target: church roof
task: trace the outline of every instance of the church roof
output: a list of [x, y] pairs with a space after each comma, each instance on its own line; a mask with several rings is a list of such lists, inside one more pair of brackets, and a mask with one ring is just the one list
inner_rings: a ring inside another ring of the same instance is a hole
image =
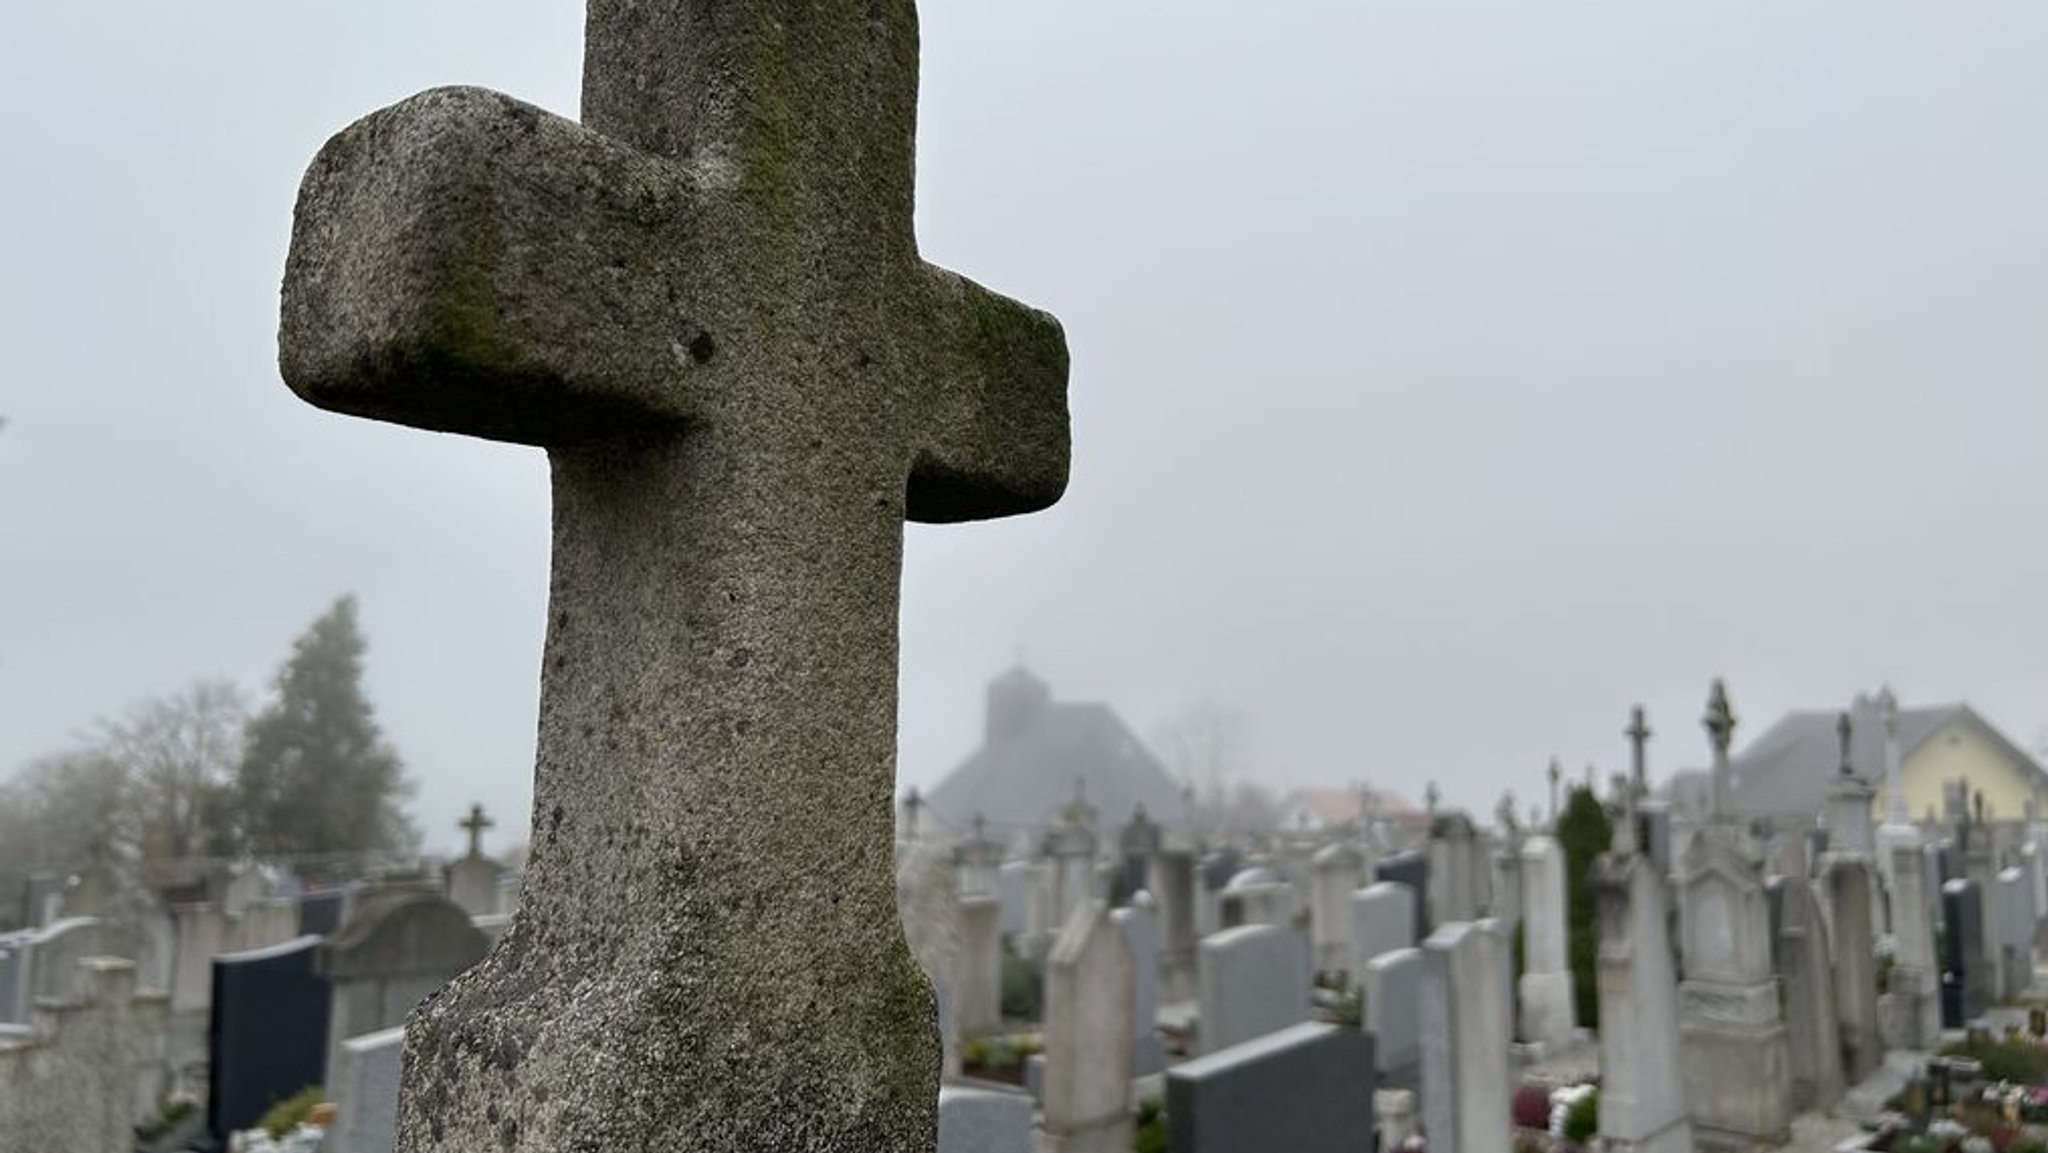
[[984, 743], [924, 796], [929, 811], [949, 830], [965, 832], [978, 812], [994, 830], [1038, 829], [1075, 798], [1075, 781], [1083, 780], [1086, 800], [1099, 811], [1104, 831], [1123, 826], [1141, 804], [1150, 820], [1168, 828], [1184, 827], [1187, 819], [1182, 791], [1163, 765], [1107, 704], [1055, 701], [1043, 681], [1019, 667], [990, 683], [989, 714]]
[[[1757, 816], [1819, 814], [1837, 777], [1841, 758], [1837, 725], [1840, 711], [1804, 710], [1786, 714], [1731, 758], [1729, 792], [1733, 810]], [[2018, 765], [2038, 776], [2044, 772], [2027, 754], [1966, 705], [1959, 703], [1898, 709], [1899, 754], [1902, 762], [1952, 723], [1967, 724], [2000, 746]], [[1849, 760], [1855, 774], [1873, 785], [1881, 785], [1886, 775], [1883, 722], [1873, 699], [1859, 695], [1850, 710], [1853, 724]], [[1703, 775], [1699, 786], [1708, 787]]]

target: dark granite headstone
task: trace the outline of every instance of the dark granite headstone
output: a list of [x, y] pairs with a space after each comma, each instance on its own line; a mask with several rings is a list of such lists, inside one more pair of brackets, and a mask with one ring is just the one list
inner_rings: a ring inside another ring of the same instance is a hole
[[219, 1139], [256, 1124], [272, 1104], [323, 1082], [330, 1002], [329, 984], [313, 971], [320, 938], [305, 936], [270, 948], [214, 957], [209, 1032], [209, 1074], [208, 1129]]
[[1423, 851], [1418, 850], [1383, 858], [1373, 864], [1373, 881], [1397, 883], [1407, 886], [1418, 896], [1415, 905], [1415, 938], [1418, 942], [1427, 939], [1431, 931], [1427, 911], [1430, 872], [1427, 856]]
[[1167, 1074], [1168, 1148], [1175, 1153], [1260, 1153], [1283, 1149], [1293, 1153], [1352, 1153], [1373, 1147], [1374, 1064], [1371, 1035], [1356, 1029], [1307, 1022], [1174, 1067]]
[[1942, 1023], [1944, 1028], [1961, 1028], [1981, 1015], [1988, 1006], [1986, 960], [1982, 952], [1982, 896], [1975, 883], [1963, 878], [1947, 882], [1942, 887], [1943, 924], [1941, 970]]
[[339, 928], [348, 895], [345, 889], [327, 889], [307, 892], [298, 897], [298, 930], [301, 935], [329, 936]]

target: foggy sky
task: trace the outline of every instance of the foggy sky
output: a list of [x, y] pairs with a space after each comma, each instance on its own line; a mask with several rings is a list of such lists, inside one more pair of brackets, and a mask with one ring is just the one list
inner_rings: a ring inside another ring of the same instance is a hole
[[[1246, 713], [1251, 766], [1278, 780], [1373, 781], [1415, 797], [1434, 776], [1451, 802], [1488, 810], [1504, 786], [1534, 801], [1548, 756], [1618, 768], [1628, 704], [1651, 705], [1657, 775], [1704, 759], [1698, 718], [1710, 676], [1726, 675], [1748, 737], [1786, 707], [1833, 707], [1890, 679], [1908, 704], [1967, 698], [2021, 742], [2048, 716], [2048, 388], [2047, 8], [2033, 1], [1589, 5], [1364, 1], [1279, 3], [926, 0], [918, 225], [925, 256], [1061, 316], [1073, 350], [1074, 481], [1051, 513], [983, 526], [909, 529], [903, 620], [901, 779], [930, 784], [976, 743], [983, 685], [1022, 652], [1064, 697], [1110, 700], [1142, 732], [1199, 697]], [[472, 799], [520, 825], [528, 804], [549, 518], [541, 453], [318, 413], [290, 396], [275, 372], [276, 298], [297, 178], [329, 133], [428, 86], [479, 83], [574, 116], [583, 8], [570, 0], [364, 0], [343, 4], [77, 2], [12, 6], [0, 20], [0, 573], [0, 771], [62, 747], [95, 716], [208, 675], [263, 688], [297, 634], [342, 591], [361, 596], [371, 700], [422, 787], [415, 812], [441, 849]]]

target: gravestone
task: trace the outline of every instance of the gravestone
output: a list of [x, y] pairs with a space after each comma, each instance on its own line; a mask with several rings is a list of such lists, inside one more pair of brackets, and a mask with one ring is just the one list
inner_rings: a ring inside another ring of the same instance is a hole
[[963, 896], [958, 900], [959, 948], [953, 984], [957, 991], [958, 1029], [964, 1037], [997, 1028], [1001, 1023], [1002, 948], [999, 901], [992, 896]]
[[326, 1097], [336, 1105], [335, 1120], [329, 1129], [323, 1153], [391, 1153], [396, 1137], [398, 1093], [404, 1030], [402, 1026], [343, 1040], [339, 1048], [339, 1060], [329, 1069]]
[[1198, 948], [1199, 1020], [1199, 1053], [1210, 1054], [1309, 1019], [1311, 1012], [1310, 959], [1305, 941], [1293, 931], [1270, 925], [1249, 925], [1223, 931], [1204, 939]]
[[1133, 1141], [1130, 1105], [1135, 967], [1132, 953], [1105, 902], [1090, 900], [1077, 906], [1055, 945], [1047, 963], [1045, 994], [1043, 1117], [1041, 1153], [1128, 1153]]
[[322, 941], [311, 935], [265, 949], [214, 957], [209, 1022], [208, 1129], [218, 1140], [253, 1126], [272, 1105], [309, 1087], [323, 1085], [330, 1003], [329, 983], [315, 972], [315, 958]]
[[472, 916], [493, 916], [507, 911], [502, 905], [500, 882], [506, 870], [504, 866], [483, 854], [481, 845], [482, 833], [496, 823], [486, 817], [480, 805], [473, 805], [470, 814], [457, 825], [468, 835], [468, 854], [448, 866], [446, 880], [447, 894], [450, 900]]
[[1104, 895], [1097, 871], [1100, 838], [1098, 830], [1099, 810], [1086, 800], [1084, 779], [1077, 778], [1075, 797], [1058, 810], [1043, 837], [1043, 854], [1050, 867], [1050, 931], [1057, 934], [1069, 923], [1075, 909]]
[[1427, 897], [1430, 891], [1430, 865], [1427, 857], [1422, 851], [1412, 851], [1379, 859], [1372, 865], [1372, 877], [1374, 881], [1406, 886], [1416, 896], [1412, 940], [1419, 942], [1428, 936], [1431, 924], [1427, 904]]
[[2005, 982], [1999, 997], [2006, 1002], [2023, 996], [2031, 982], [2034, 917], [2029, 883], [2022, 869], [2013, 867], [2001, 871], [1996, 878], [1997, 893], [1996, 910], [1998, 921], [1996, 936], [2001, 949], [2000, 971]]
[[1314, 855], [1311, 867], [1310, 900], [1311, 934], [1314, 965], [1318, 973], [1348, 975], [1352, 968], [1353, 933], [1351, 927], [1351, 897], [1364, 884], [1365, 863], [1357, 851], [1347, 844], [1325, 846]]
[[1033, 1153], [1033, 1101], [1029, 1095], [988, 1088], [946, 1085], [940, 1089], [938, 1112], [938, 1153]]
[[1878, 1019], [1876, 940], [1874, 917], [1877, 872], [1866, 855], [1847, 856], [1831, 853], [1823, 860], [1819, 882], [1832, 914], [1829, 919], [1833, 985], [1840, 1034], [1842, 1074], [1849, 1086], [1859, 1084], [1882, 1065], [1884, 1048]]
[[1942, 886], [1944, 924], [1941, 939], [1944, 952], [1941, 975], [1942, 1025], [1948, 1029], [1960, 1029], [1981, 1016], [1990, 1003], [1990, 989], [1986, 961], [1982, 952], [1982, 926], [1984, 918], [1982, 895], [1974, 882], [1966, 878], [1958, 878]]
[[1891, 906], [1894, 960], [1884, 996], [1888, 1043], [1897, 1049], [1931, 1049], [1936, 1045], [1941, 1025], [1939, 964], [1935, 955], [1929, 861], [1920, 841], [1894, 830], [1891, 834]]
[[1770, 959], [1771, 943], [1766, 899], [1747, 834], [1726, 804], [1730, 773], [1727, 752], [1736, 722], [1722, 683], [1714, 683], [1705, 721], [1713, 746], [1710, 822], [1688, 846], [1681, 863], [1681, 914], [1685, 979], [1681, 986], [1681, 1045], [1686, 1093], [1696, 1137], [1703, 1145], [1740, 1145], [1783, 1143], [1790, 1123], [1788, 1044]]
[[959, 882], [959, 891], [963, 896], [998, 897], [1002, 894], [1001, 871], [1005, 856], [1003, 843], [989, 833], [985, 820], [978, 812], [974, 818], [969, 837], [956, 845], [954, 850]]
[[1430, 923], [1436, 925], [1475, 920], [1482, 908], [1479, 892], [1479, 879], [1482, 855], [1477, 831], [1470, 817], [1461, 811], [1437, 815], [1431, 822], [1427, 849], [1428, 871], [1427, 903]]
[[1358, 1153], [1373, 1146], [1373, 1064], [1371, 1037], [1357, 1030], [1305, 1022], [1174, 1067], [1167, 1073], [1167, 1147], [1175, 1153], [1262, 1153], [1283, 1149], [1291, 1153]]
[[1158, 1027], [1160, 933], [1156, 904], [1147, 891], [1139, 890], [1129, 907], [1115, 910], [1111, 917], [1123, 934], [1132, 957], [1134, 976], [1132, 1007], [1132, 1078], [1158, 1074], [1164, 1067], [1164, 1054]]
[[1005, 863], [1000, 867], [998, 882], [1001, 907], [1001, 931], [1006, 937], [1019, 938], [1027, 931], [1032, 895], [1037, 883], [1037, 867], [1035, 862], [1020, 860]]
[[123, 1153], [136, 1147], [136, 1124], [156, 1118], [166, 1085], [161, 1057], [167, 998], [162, 992], [138, 989], [135, 963], [122, 958], [93, 957], [78, 961], [65, 997], [38, 1005], [35, 1026], [0, 1026], [0, 1148], [13, 1153]]
[[1161, 942], [1160, 979], [1162, 999], [1172, 1002], [1191, 1000], [1195, 996], [1196, 898], [1197, 882], [1192, 854], [1182, 850], [1166, 850], [1152, 856], [1147, 887], [1157, 901]]
[[341, 929], [322, 943], [316, 955], [315, 969], [332, 987], [326, 1068], [338, 1068], [341, 1044], [348, 1039], [404, 1025], [412, 1008], [480, 960], [489, 949], [489, 940], [457, 904], [435, 892], [410, 889], [372, 890], [358, 897]]
[[1255, 867], [1242, 871], [1232, 878], [1220, 894], [1221, 926], [1226, 929], [1249, 925], [1289, 926], [1293, 923], [1295, 887], [1272, 870], [1264, 867]]
[[1424, 984], [1424, 960], [1420, 949], [1409, 947], [1379, 954], [1366, 964], [1361, 984], [1365, 1000], [1363, 1026], [1375, 1039], [1375, 1062], [1380, 1081], [1387, 1085], [1407, 1089], [1419, 1087], [1421, 1075], [1421, 1006]]
[[1569, 1043], [1577, 1026], [1575, 982], [1570, 967], [1564, 854], [1555, 839], [1540, 834], [1524, 842], [1521, 853], [1524, 892], [1523, 943], [1523, 972], [1518, 983], [1522, 1038], [1556, 1047]]
[[927, 991], [892, 916], [891, 848], [902, 521], [958, 521], [1030, 512], [1056, 501], [1068, 475], [1065, 341], [1055, 321], [920, 260], [912, 223], [918, 49], [912, 0], [686, 3], [681, 0], [589, 0], [581, 125], [481, 89], [437, 89], [375, 114], [332, 139], [302, 184], [283, 294], [280, 355], [285, 381], [310, 402], [350, 414], [546, 447], [552, 468], [554, 544], [529, 866], [520, 919], [491, 958], [447, 989], [410, 1028], [399, 1147], [695, 1147], [931, 1150], [936, 1129], [938, 1045]]
[[115, 925], [95, 917], [66, 917], [19, 936], [10, 948], [17, 958], [18, 974], [14, 979], [14, 1003], [0, 1006], [0, 1023], [28, 1024], [36, 1000], [68, 1000], [74, 995], [84, 972], [79, 963], [90, 956], [120, 956], [132, 959], [132, 945]]
[[1378, 956], [1415, 945], [1416, 910], [1419, 900], [1416, 892], [1404, 885], [1382, 880], [1351, 894], [1351, 972], [1355, 984], [1368, 963]]
[[1422, 946], [1424, 982], [1421, 1001], [1422, 1097], [1425, 1131], [1436, 1141], [1461, 1153], [1509, 1153], [1511, 1082], [1508, 1052], [1514, 1026], [1508, 993], [1510, 961], [1507, 942], [1495, 922], [1455, 923], [1440, 925]]
[[1163, 849], [1163, 828], [1148, 817], [1142, 804], [1138, 804], [1130, 820], [1119, 833], [1120, 861], [1120, 880], [1122, 892], [1128, 894], [1146, 888], [1149, 876], [1151, 859]]
[[1609, 853], [1596, 860], [1592, 878], [1597, 918], [1597, 978], [1600, 1007], [1599, 1049], [1602, 1083], [1598, 1130], [1606, 1148], [1617, 1153], [1693, 1153], [1694, 1142], [1681, 1073], [1678, 996], [1663, 873], [1652, 859], [1636, 853]]
[[1771, 883], [1779, 913], [1775, 935], [1778, 972], [1782, 983], [1787, 1042], [1791, 1074], [1790, 1099], [1794, 1111], [1832, 1110], [1844, 1093], [1844, 1054], [1834, 985], [1835, 972], [1828, 933], [1808, 881], [1801, 875], [1775, 877]]

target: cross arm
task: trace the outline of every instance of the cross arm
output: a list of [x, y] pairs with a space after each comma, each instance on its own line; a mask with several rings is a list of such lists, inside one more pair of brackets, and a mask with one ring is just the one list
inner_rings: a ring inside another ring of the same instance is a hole
[[279, 364], [291, 389], [320, 407], [432, 429], [542, 445], [570, 442], [631, 426], [689, 418], [676, 378], [710, 357], [710, 345], [677, 306], [697, 219], [695, 185], [687, 170], [495, 92], [457, 87], [430, 91], [367, 117], [330, 139], [302, 181], [283, 291]]
[[925, 362], [921, 376], [938, 395], [930, 405], [909, 479], [906, 512], [911, 520], [938, 523], [993, 518], [1037, 511], [1057, 502], [1067, 485], [1071, 449], [1067, 391], [1069, 358], [1063, 330], [1055, 317], [989, 290], [954, 273], [928, 265], [921, 271]]

